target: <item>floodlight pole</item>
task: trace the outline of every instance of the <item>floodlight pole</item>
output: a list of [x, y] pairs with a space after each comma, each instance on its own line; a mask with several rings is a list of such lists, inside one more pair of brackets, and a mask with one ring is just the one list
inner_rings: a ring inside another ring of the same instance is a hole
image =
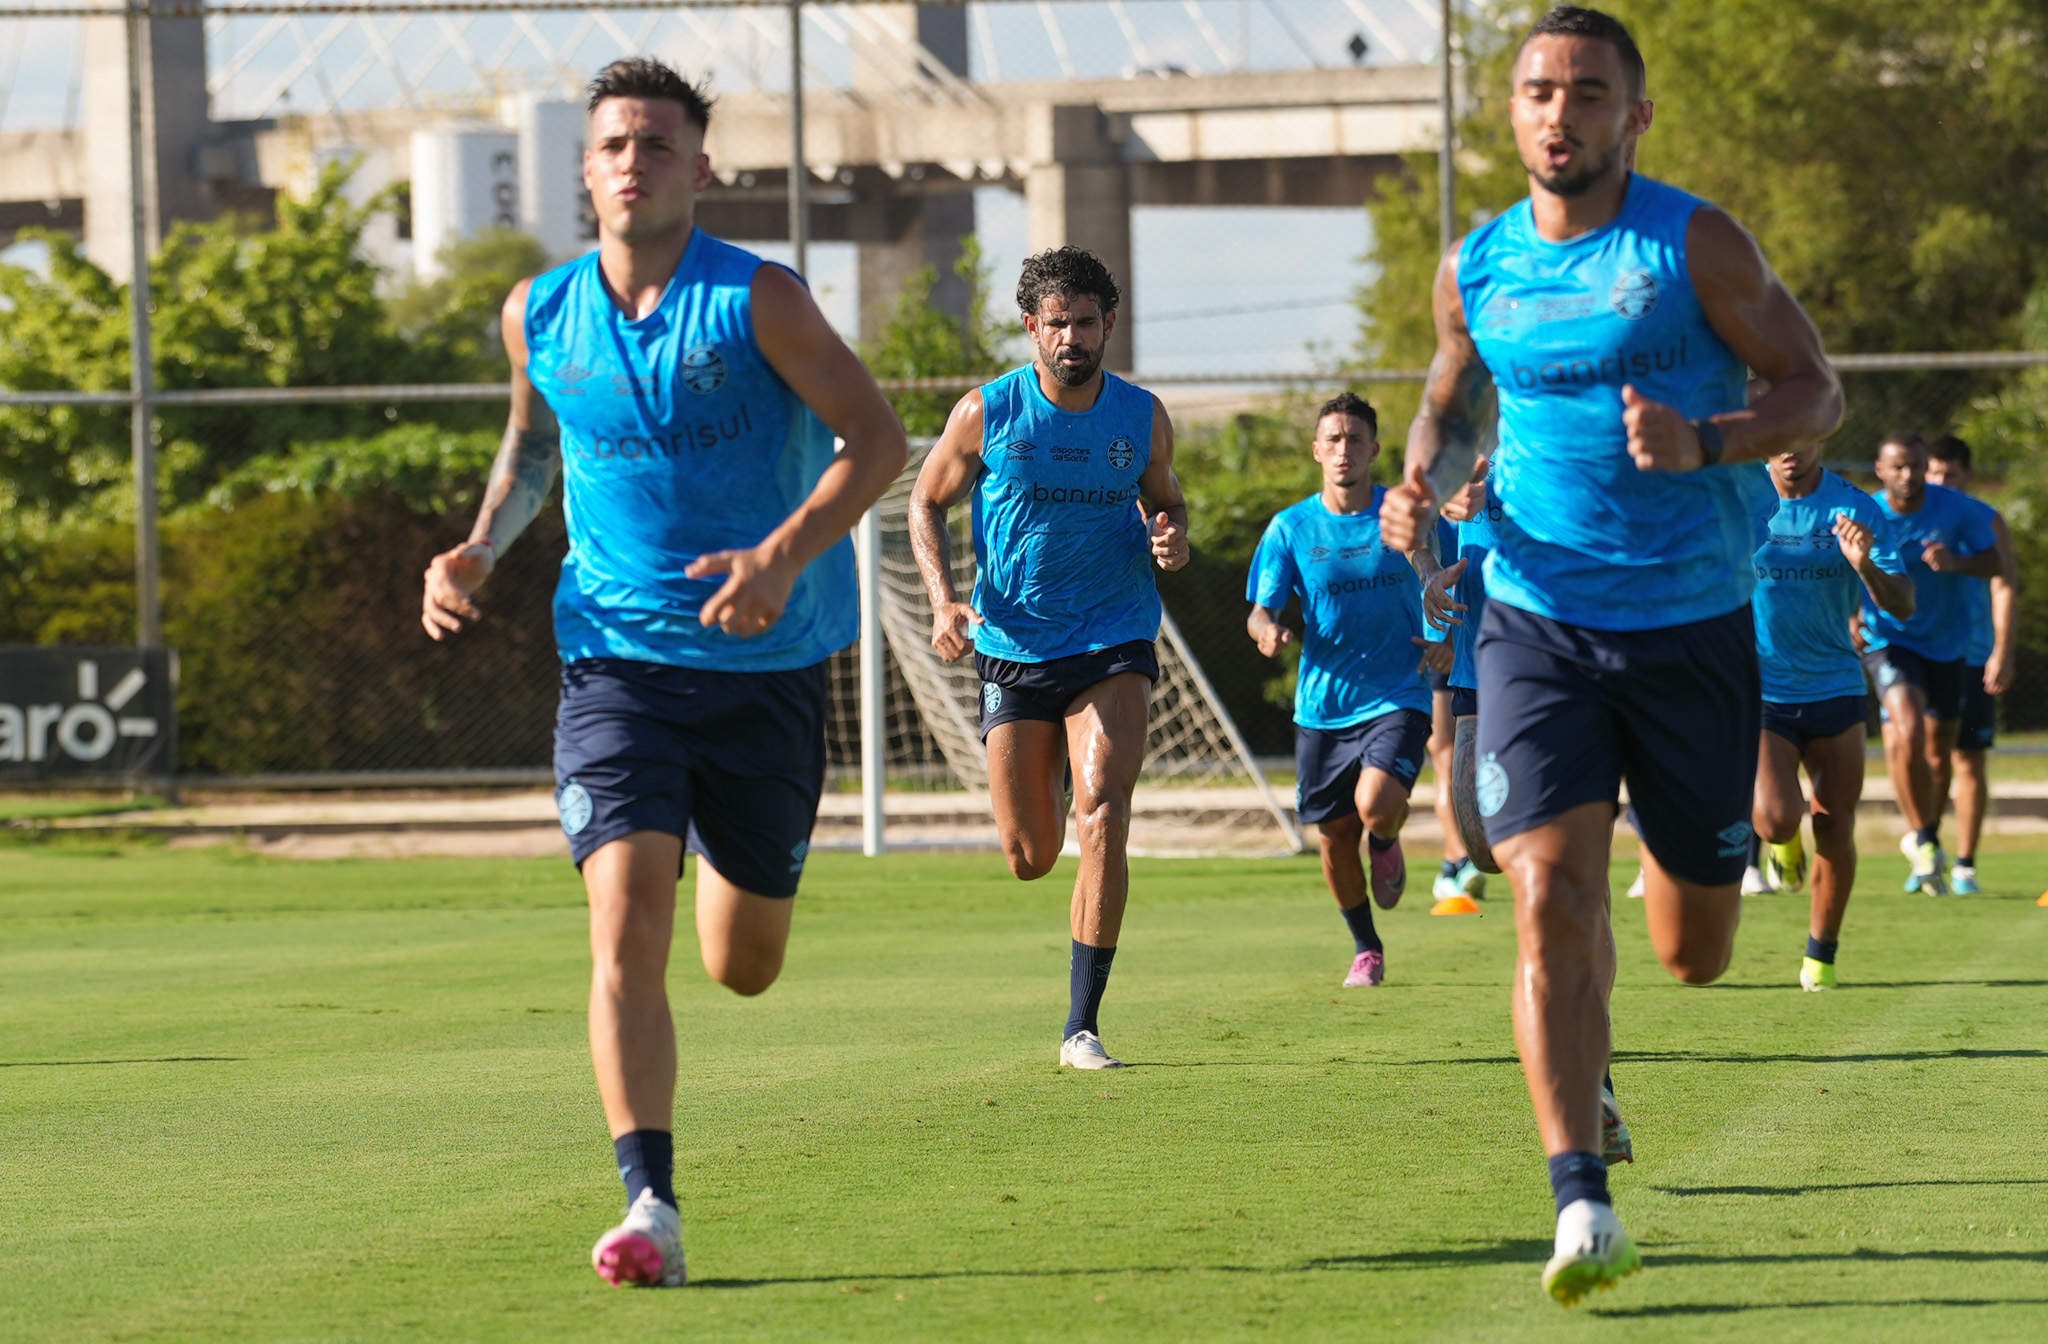
[[881, 623], [880, 529], [877, 508], [871, 507], [862, 517], [855, 532], [858, 561], [860, 618], [859, 670], [860, 740], [863, 832], [863, 854], [872, 857], [885, 853], [885, 808], [887, 730], [884, 710], [885, 638]]
[[152, 174], [146, 157], [143, 98], [144, 49], [149, 40], [149, 0], [127, 0], [126, 59], [131, 202], [130, 359], [131, 448], [136, 510], [135, 520], [137, 631], [139, 645], [158, 648], [163, 642], [160, 597], [160, 554], [157, 508], [157, 467], [153, 431], [149, 221]]
[[789, 0], [790, 68], [790, 116], [791, 144], [788, 183], [789, 234], [793, 252], [793, 266], [799, 275], [807, 275], [808, 219], [807, 199], [808, 179], [804, 147], [804, 112], [802, 34], [802, 0]]
[[1441, 43], [1440, 48], [1440, 111], [1441, 123], [1440, 162], [1440, 252], [1447, 252], [1456, 235], [1455, 182], [1455, 114], [1453, 49], [1454, 27], [1454, 0], [1440, 0]]

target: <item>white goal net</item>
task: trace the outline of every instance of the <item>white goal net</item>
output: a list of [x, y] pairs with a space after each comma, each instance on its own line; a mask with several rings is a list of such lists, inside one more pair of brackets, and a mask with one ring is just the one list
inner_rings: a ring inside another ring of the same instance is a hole
[[[977, 729], [980, 685], [970, 659], [945, 664], [930, 647], [931, 609], [911, 551], [907, 518], [908, 498], [922, 454], [918, 454], [876, 508], [880, 532], [879, 617], [886, 644], [884, 711], [890, 791], [886, 803], [891, 843], [946, 843], [950, 834], [966, 840], [992, 834], [985, 753]], [[1161, 674], [1152, 696], [1146, 757], [1134, 803], [1130, 852], [1147, 855], [1266, 855], [1298, 852], [1303, 844], [1294, 820], [1265, 780], [1168, 613], [1157, 644]], [[838, 659], [833, 734], [835, 760], [857, 757], [858, 736], [856, 656]], [[962, 593], [972, 590], [975, 566], [964, 528], [955, 526], [955, 584]]]

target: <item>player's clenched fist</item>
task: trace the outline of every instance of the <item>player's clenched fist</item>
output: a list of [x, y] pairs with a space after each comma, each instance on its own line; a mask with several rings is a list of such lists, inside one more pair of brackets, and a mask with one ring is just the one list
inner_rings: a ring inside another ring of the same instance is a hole
[[1852, 567], [1861, 570], [1868, 561], [1874, 541], [1874, 534], [1871, 528], [1846, 513], [1836, 514], [1832, 529], [1843, 557]]
[[1481, 455], [1474, 463], [1472, 471], [1466, 483], [1443, 501], [1440, 512], [1445, 519], [1455, 524], [1475, 519], [1486, 507], [1486, 479], [1491, 466], [1490, 458]]
[[1433, 525], [1437, 502], [1433, 488], [1419, 470], [1413, 470], [1399, 484], [1388, 489], [1383, 496], [1379, 519], [1382, 544], [1395, 553], [1405, 553], [1417, 550]]
[[1150, 521], [1150, 549], [1155, 562], [1162, 570], [1175, 571], [1189, 563], [1190, 553], [1188, 540], [1184, 529], [1172, 523], [1166, 513], [1162, 512]]
[[1623, 386], [1624, 424], [1627, 434], [1627, 450], [1639, 469], [1684, 472], [1698, 469], [1704, 464], [1705, 456], [1697, 429], [1675, 407], [1643, 397], [1631, 384]]
[[946, 662], [956, 661], [974, 649], [969, 629], [983, 623], [983, 618], [967, 603], [955, 602], [941, 605], [934, 613], [932, 647]]
[[699, 556], [685, 568], [686, 578], [697, 579], [726, 574], [726, 581], [700, 609], [699, 623], [706, 628], [715, 626], [728, 635], [745, 638], [761, 634], [781, 618], [794, 586], [795, 575], [756, 548], [710, 552]]
[[482, 613], [470, 598], [488, 576], [493, 565], [494, 552], [488, 542], [471, 541], [435, 556], [425, 572], [422, 623], [427, 634], [438, 641], [463, 629], [463, 622], [480, 620]]

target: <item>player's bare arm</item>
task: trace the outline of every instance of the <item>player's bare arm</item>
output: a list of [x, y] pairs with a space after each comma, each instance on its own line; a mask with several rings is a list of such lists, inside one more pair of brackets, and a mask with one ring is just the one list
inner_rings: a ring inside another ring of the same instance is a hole
[[1184, 493], [1173, 469], [1174, 437], [1169, 415], [1155, 395], [1151, 435], [1151, 451], [1147, 469], [1139, 478], [1138, 489], [1147, 512], [1151, 554], [1158, 568], [1171, 572], [1182, 568], [1189, 562], [1188, 513]]
[[528, 351], [525, 335], [525, 313], [529, 282], [523, 281], [513, 288], [501, 311], [501, 331], [511, 364], [511, 407], [505, 434], [490, 474], [479, 513], [467, 542], [433, 557], [426, 572], [421, 624], [432, 638], [440, 641], [483, 615], [472, 598], [492, 570], [496, 561], [544, 507], [561, 464], [560, 435], [555, 417], [527, 377]]
[[954, 408], [941, 435], [922, 465], [909, 502], [908, 521], [912, 548], [934, 615], [932, 646], [947, 661], [956, 661], [974, 648], [968, 630], [982, 620], [969, 603], [960, 601], [952, 578], [952, 539], [947, 524], [947, 510], [965, 496], [981, 474], [984, 427], [984, 404], [981, 390], [975, 389], [963, 396]]
[[1999, 579], [2005, 574], [2005, 564], [1996, 549], [1969, 555], [1958, 553], [1940, 543], [1929, 543], [1923, 547], [1922, 558], [1932, 570], [1938, 573], [1956, 573], [1984, 579]]
[[1916, 607], [1916, 593], [1909, 575], [1888, 573], [1877, 566], [1872, 557], [1875, 538], [1872, 528], [1843, 512], [1835, 517], [1833, 529], [1841, 555], [1858, 574], [1871, 598], [1883, 611], [1901, 621], [1910, 619]]
[[1996, 552], [2001, 563], [2000, 573], [1990, 579], [1990, 594], [1995, 646], [1985, 666], [1983, 687], [1991, 694], [2002, 694], [2011, 688], [2015, 674], [2014, 643], [2017, 619], [2018, 576], [2010, 534], [2002, 514], [1993, 514], [1992, 526], [1997, 542]]
[[1843, 416], [1844, 394], [1811, 318], [1773, 272], [1753, 238], [1728, 214], [1711, 206], [1695, 211], [1687, 229], [1687, 269], [1708, 325], [1767, 387], [1743, 408], [1720, 414], [1694, 425], [1677, 408], [1644, 398], [1631, 385], [1623, 389], [1629, 452], [1642, 470], [1691, 471], [1707, 464], [1709, 456], [1701, 431], [1720, 437], [1722, 463], [1754, 461], [1811, 448], [1834, 431]]
[[802, 281], [783, 267], [761, 265], [750, 287], [756, 343], [772, 368], [844, 444], [804, 503], [755, 547], [703, 554], [686, 569], [689, 578], [726, 574], [726, 582], [701, 608], [700, 622], [740, 637], [758, 634], [780, 618], [796, 579], [807, 565], [849, 532], [902, 470], [908, 451], [904, 428], [864, 365], [830, 326]]
[[1447, 251], [1438, 269], [1431, 301], [1439, 343], [1430, 365], [1420, 407], [1409, 429], [1402, 482], [1386, 491], [1381, 508], [1381, 534], [1384, 545], [1408, 554], [1426, 545], [1439, 500], [1455, 483], [1472, 480], [1487, 439], [1486, 407], [1492, 380], [1470, 335], [1457, 282], [1458, 243]]

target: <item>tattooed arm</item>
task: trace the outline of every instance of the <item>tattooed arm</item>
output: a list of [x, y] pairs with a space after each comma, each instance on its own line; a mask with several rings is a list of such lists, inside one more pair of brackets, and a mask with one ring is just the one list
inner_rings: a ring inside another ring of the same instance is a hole
[[561, 463], [559, 430], [552, 412], [527, 377], [528, 350], [523, 329], [529, 281], [521, 281], [510, 293], [502, 310], [501, 326], [511, 365], [511, 409], [505, 434], [487, 483], [480, 510], [468, 541], [434, 557], [426, 572], [421, 623], [430, 637], [440, 641], [482, 615], [471, 597], [488, 576], [499, 557], [545, 506]]
[[1389, 548], [1409, 553], [1428, 544], [1438, 502], [1481, 474], [1480, 460], [1490, 447], [1493, 435], [1491, 379], [1468, 329], [1457, 280], [1458, 244], [1454, 244], [1440, 263], [1431, 300], [1439, 344], [1430, 366], [1421, 405], [1408, 433], [1402, 482], [1385, 493], [1381, 514], [1382, 540]]

